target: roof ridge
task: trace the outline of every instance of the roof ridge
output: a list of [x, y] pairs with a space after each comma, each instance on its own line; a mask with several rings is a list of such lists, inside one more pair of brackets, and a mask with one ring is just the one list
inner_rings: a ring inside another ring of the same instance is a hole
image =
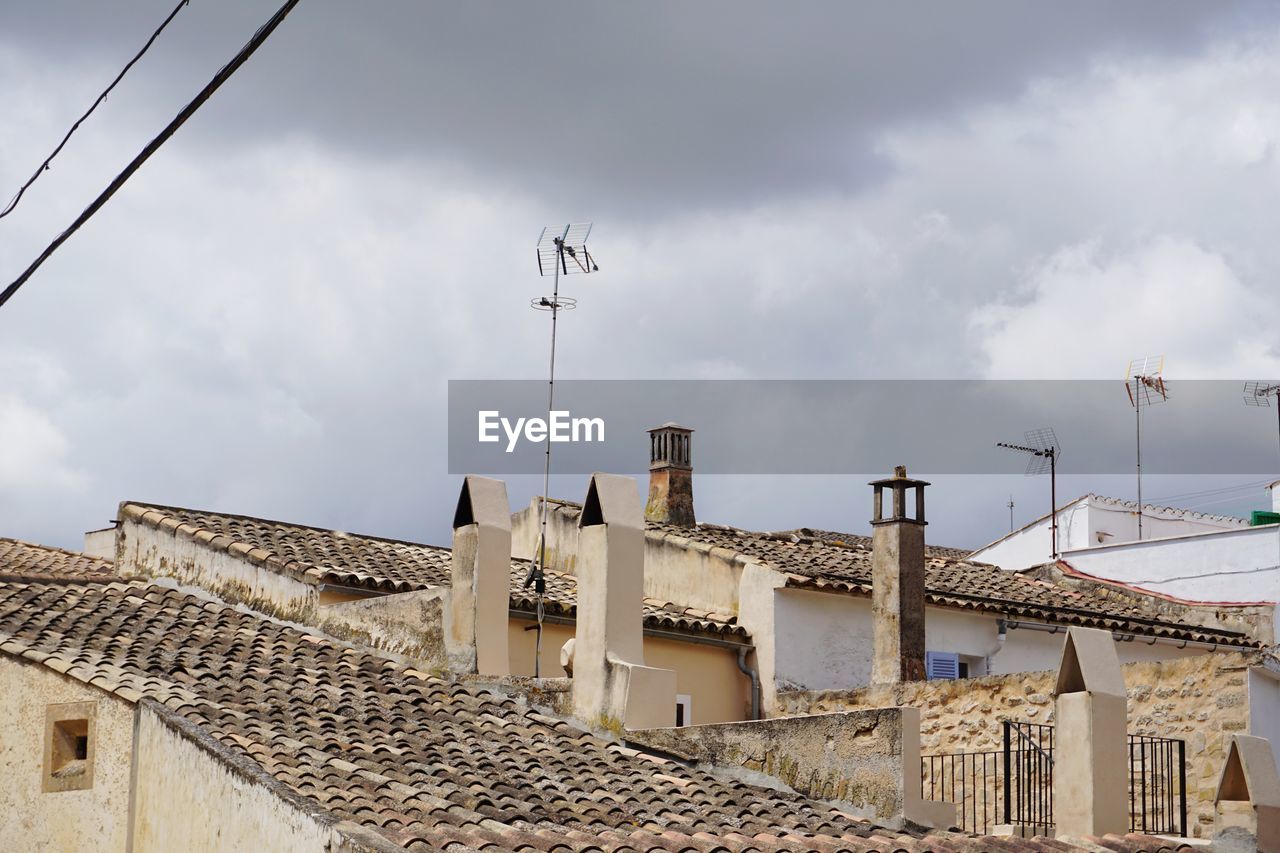
[[317, 532], [358, 538], [391, 544], [404, 545], [438, 551], [449, 550], [448, 546], [437, 545], [364, 533], [360, 533], [263, 517], [205, 509], [158, 504], [140, 501], [126, 500], [120, 503], [120, 509], [131, 506], [164, 512], [188, 513], [255, 522]]
[[10, 537], [0, 536], [0, 543], [10, 543], [47, 552], [54, 552], [104, 563], [112, 564], [111, 560], [86, 553], [82, 551], [76, 551], [56, 546], [47, 545]]
[[[1247, 526], [1249, 520], [1236, 516], [1202, 512], [1198, 510], [1145, 502], [1142, 505], [1143, 510], [1161, 510], [1179, 514], [1208, 519], [1236, 522], [1243, 526]], [[1137, 508], [1137, 501], [1093, 493], [1089, 493], [1087, 497], [1129, 508]]]

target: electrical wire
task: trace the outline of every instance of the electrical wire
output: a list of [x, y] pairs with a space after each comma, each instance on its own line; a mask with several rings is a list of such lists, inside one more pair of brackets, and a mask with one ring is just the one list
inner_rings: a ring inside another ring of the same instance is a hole
[[190, 0], [181, 0], [152, 34], [148, 40], [97, 98], [86, 112], [74, 123], [52, 152], [40, 165], [31, 176], [17, 191], [10, 201], [0, 213], [0, 218], [5, 217], [15, 209], [27, 189], [31, 187], [44, 171], [50, 169], [51, 163], [82, 124], [107, 98], [110, 93], [129, 71], [142, 57], [183, 7], [189, 5]]
[[1221, 487], [1151, 498], [1150, 501], [1161, 501], [1191, 498], [1204, 497], [1238, 491], [1243, 492], [1252, 490], [1259, 486], [1264, 486], [1273, 481], [1268, 479], [1264, 479], [1235, 485]]
[[1164, 584], [1178, 581], [1197, 580], [1208, 578], [1242, 575], [1252, 575], [1280, 570], [1280, 565], [1267, 566], [1249, 569], [1212, 571], [1201, 574], [1178, 576], [1160, 579], [1132, 580], [1124, 580], [1123, 583], [1134, 586], [1150, 586]]
[[287, 0], [226, 65], [221, 68], [204, 88], [129, 164], [69, 227], [58, 236], [24, 272], [0, 293], [0, 306], [4, 305], [31, 277], [50, 256], [104, 205], [124, 184], [213, 94], [228, 79], [244, 64], [296, 6], [300, 0]]

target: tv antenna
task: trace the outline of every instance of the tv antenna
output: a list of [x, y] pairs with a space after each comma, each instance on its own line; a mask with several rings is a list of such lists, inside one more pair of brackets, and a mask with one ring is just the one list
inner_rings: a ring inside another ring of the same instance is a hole
[[1272, 407], [1272, 398], [1276, 398], [1278, 440], [1280, 440], [1280, 383], [1274, 382], [1251, 381], [1245, 383], [1243, 390], [1245, 403], [1250, 406], [1259, 407]]
[[[557, 322], [559, 312], [576, 309], [577, 300], [559, 294], [560, 275], [597, 272], [598, 268], [587, 249], [586, 242], [592, 228], [591, 222], [544, 227], [537, 243], [537, 259], [540, 277], [553, 276], [552, 296], [535, 297], [530, 303], [535, 310], [549, 312], [551, 317], [550, 359], [548, 397], [548, 423], [552, 421], [554, 406], [554, 383]], [[531, 567], [524, 584], [525, 589], [534, 584], [536, 596], [535, 678], [540, 676], [541, 642], [544, 622], [545, 564], [551, 454], [551, 436], [549, 428], [544, 442], [545, 452], [540, 528], [536, 561]]]
[[1137, 504], [1137, 537], [1140, 542], [1143, 537], [1143, 519], [1141, 451], [1142, 423], [1142, 408], [1168, 401], [1167, 387], [1162, 376], [1164, 360], [1164, 356], [1151, 356], [1131, 360], [1126, 373], [1126, 389], [1129, 400], [1135, 412], [1136, 444]]
[[[1047, 427], [1024, 432], [1025, 445], [997, 442], [996, 446], [1028, 454], [1030, 458], [1025, 472], [1027, 476], [1035, 476], [1048, 472], [1050, 476], [1052, 557], [1056, 561], [1059, 555], [1056, 498], [1056, 463], [1061, 454], [1061, 447], [1052, 428]], [[1009, 503], [1012, 529], [1012, 513], [1013, 501], [1011, 495]]]

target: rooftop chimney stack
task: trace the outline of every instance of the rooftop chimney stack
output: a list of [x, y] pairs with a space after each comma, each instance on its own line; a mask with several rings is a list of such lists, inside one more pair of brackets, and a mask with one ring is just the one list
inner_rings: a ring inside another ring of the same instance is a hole
[[1273, 482], [1267, 487], [1271, 493], [1272, 512], [1280, 513], [1280, 480]]
[[[929, 483], [908, 478], [905, 466], [897, 466], [893, 477], [872, 482], [874, 498], [872, 549], [872, 596], [874, 639], [872, 682], [877, 684], [925, 680], [925, 596], [924, 489]], [[907, 489], [914, 489], [914, 516], [907, 513]], [[883, 501], [885, 490], [891, 491], [891, 508], [886, 516]]]
[[648, 430], [650, 437], [650, 478], [648, 499], [645, 509], [645, 520], [692, 528], [696, 525], [692, 489], [691, 443], [692, 429], [669, 422], [661, 426]]
[[577, 576], [577, 618], [571, 664], [574, 714], [593, 727], [613, 730], [669, 727], [675, 724], [676, 683], [674, 671], [644, 666], [643, 625], [644, 525], [636, 482], [630, 478], [596, 472], [592, 477], [579, 519], [579, 556]]
[[445, 632], [446, 650], [449, 668], [457, 672], [502, 676], [509, 675], [508, 618], [510, 589], [511, 543], [510, 511], [505, 483], [499, 480], [468, 475], [464, 480], [453, 524], [451, 586]]

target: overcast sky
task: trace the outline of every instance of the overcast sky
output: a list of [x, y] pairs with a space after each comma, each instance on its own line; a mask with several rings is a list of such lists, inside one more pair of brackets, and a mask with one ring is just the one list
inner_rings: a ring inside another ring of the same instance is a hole
[[[74, 547], [127, 497], [443, 543], [460, 482], [446, 473], [446, 380], [543, 376], [548, 322], [527, 304], [548, 287], [536, 274], [533, 245], [543, 224], [590, 219], [601, 273], [565, 283], [581, 307], [562, 322], [558, 369], [572, 378], [1121, 378], [1129, 357], [1164, 352], [1170, 379], [1280, 377], [1276, 324], [1279, 274], [1280, 7], [1263, 3], [859, 3], [347, 2], [304, 0], [264, 47], [0, 313], [0, 534]], [[0, 286], [15, 278], [272, 13], [273, 3], [193, 0], [0, 226]], [[6, 200], [171, 9], [170, 0], [48, 2], [5, 5], [0, 21], [0, 193]], [[763, 529], [810, 525], [864, 531], [870, 503], [864, 477], [698, 478], [699, 518]], [[1007, 529], [1010, 493], [1019, 524], [1046, 510], [1046, 490], [1011, 459], [1009, 477], [939, 478], [931, 493], [931, 542], [976, 546]], [[1231, 513], [1259, 507], [1275, 460], [1261, 460], [1248, 489], [1181, 501]], [[1132, 477], [1071, 479], [1059, 494], [1092, 490], [1132, 498]], [[1151, 498], [1222, 484], [1186, 479], [1147, 486]], [[512, 478], [512, 503], [528, 502], [538, 478]], [[564, 477], [554, 491], [580, 499], [586, 483]], [[1175, 400], [1152, 420], [1176, 418]]]

